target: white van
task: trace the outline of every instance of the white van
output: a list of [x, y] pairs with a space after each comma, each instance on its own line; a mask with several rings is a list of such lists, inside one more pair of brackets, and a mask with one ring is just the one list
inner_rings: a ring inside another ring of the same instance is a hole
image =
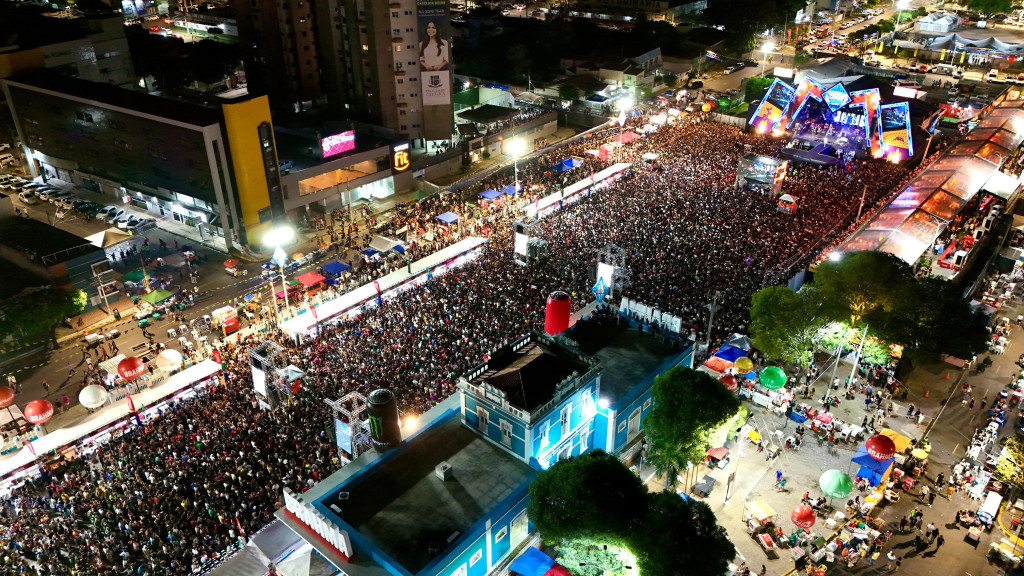
[[960, 76], [962, 76], [962, 71], [958, 70], [956, 66], [949, 64], [937, 64], [928, 71], [931, 73], [944, 75], [955, 76], [959, 72]]
[[14, 156], [9, 153], [5, 154], [0, 154], [0, 166], [4, 166], [8, 164], [14, 164]]
[[995, 83], [999, 81], [998, 74], [998, 69], [991, 69], [986, 76], [986, 82]]
[[996, 492], [988, 492], [983, 504], [978, 510], [978, 519], [987, 524], [991, 524], [996, 517], [1002, 500], [1002, 496]]

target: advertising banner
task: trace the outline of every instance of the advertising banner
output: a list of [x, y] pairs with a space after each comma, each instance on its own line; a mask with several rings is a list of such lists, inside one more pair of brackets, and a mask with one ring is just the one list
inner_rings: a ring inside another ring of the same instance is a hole
[[417, 47], [421, 72], [421, 82], [422, 98], [424, 106], [450, 105], [452, 93], [451, 82], [451, 38], [447, 4], [447, 0], [417, 0], [419, 39]]

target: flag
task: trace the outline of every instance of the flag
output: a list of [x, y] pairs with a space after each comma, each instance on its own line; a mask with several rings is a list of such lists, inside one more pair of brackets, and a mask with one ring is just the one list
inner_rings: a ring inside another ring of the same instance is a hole
[[315, 305], [310, 307], [311, 312], [313, 317], [315, 321], [318, 320], [316, 309], [316, 307]]
[[620, 111], [620, 113], [617, 119], [618, 124], [619, 124], [621, 128], [624, 124], [626, 120], [626, 115], [624, 111]]
[[35, 456], [37, 455], [36, 451], [31, 441], [25, 440], [25, 445], [29, 450], [32, 455]]

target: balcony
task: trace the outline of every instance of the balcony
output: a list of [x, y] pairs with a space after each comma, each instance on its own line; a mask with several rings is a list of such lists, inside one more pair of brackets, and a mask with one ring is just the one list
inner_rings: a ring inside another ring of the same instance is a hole
[[393, 37], [392, 40], [393, 44], [401, 44], [404, 42], [403, 41], [402, 37]]
[[406, 76], [406, 72], [403, 70], [397, 70], [393, 72], [396, 77], [402, 77]]

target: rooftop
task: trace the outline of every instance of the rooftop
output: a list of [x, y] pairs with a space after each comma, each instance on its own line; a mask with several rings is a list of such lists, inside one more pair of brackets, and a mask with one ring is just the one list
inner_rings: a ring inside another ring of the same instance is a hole
[[0, 243], [25, 252], [32, 258], [33, 253], [37, 258], [43, 258], [46, 266], [78, 257], [90, 252], [101, 251], [95, 245], [76, 235], [33, 219], [10, 217], [0, 221]]
[[[325, 506], [336, 504], [344, 511], [344, 521], [411, 573], [418, 573], [434, 558], [440, 556], [456, 540], [452, 535], [466, 532], [490, 510], [533, 477], [535, 471], [463, 425], [456, 411], [440, 424], [419, 434], [414, 441], [401, 444], [392, 458], [389, 453], [366, 469], [366, 473], [353, 478], [350, 484], [342, 484], [320, 502]], [[435, 475], [433, 468], [444, 460], [452, 466], [453, 478], [444, 482]], [[347, 500], [338, 500], [342, 491], [348, 492]]]
[[485, 382], [505, 394], [510, 404], [523, 410], [530, 411], [550, 401], [555, 394], [558, 385], [575, 372], [582, 373], [591, 368], [587, 363], [565, 349], [531, 338], [529, 342], [516, 350], [506, 347], [496, 351], [494, 356], [487, 362], [487, 369], [470, 382], [475, 385]]
[[207, 126], [219, 123], [223, 119], [219, 110], [130, 90], [103, 83], [93, 82], [59, 74], [45, 70], [39, 70], [4, 79], [4, 82], [16, 83], [44, 90], [76, 97], [90, 101], [102, 106], [116, 107], [199, 127]]
[[598, 358], [603, 368], [601, 376], [601, 396], [610, 399], [613, 403], [624, 399], [639, 384], [651, 376], [667, 361], [683, 350], [647, 334], [643, 336], [638, 335], [636, 329], [628, 325], [606, 320], [596, 321], [591, 320], [577, 323], [567, 336], [579, 344], [580, 351]]

